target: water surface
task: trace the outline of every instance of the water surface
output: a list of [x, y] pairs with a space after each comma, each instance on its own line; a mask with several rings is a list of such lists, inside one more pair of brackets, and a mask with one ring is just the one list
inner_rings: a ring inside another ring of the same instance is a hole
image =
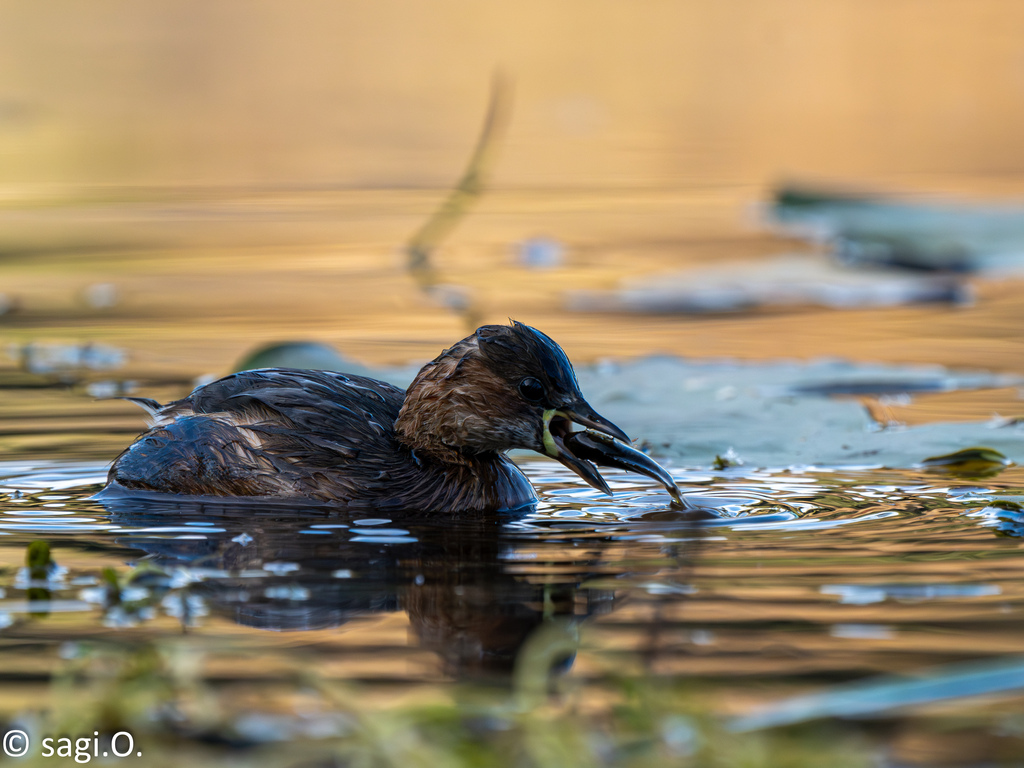
[[[490, 323], [515, 315], [564, 343], [590, 402], [667, 461], [689, 500], [715, 512], [702, 522], [669, 507], [667, 495], [642, 477], [607, 472], [615, 497], [602, 496], [555, 463], [522, 458], [542, 502], [523, 515], [369, 517], [291, 506], [93, 500], [111, 460], [144, 427], [141, 413], [127, 402], [95, 399], [129, 393], [167, 401], [185, 395], [199, 377], [224, 373], [259, 346], [280, 340], [330, 342], [347, 358], [375, 366], [416, 364], [465, 335], [467, 318], [421, 296], [394, 256], [395, 245], [437, 202], [429, 192], [326, 192], [192, 202], [172, 216], [153, 199], [42, 206], [23, 213], [33, 234], [61, 222], [81, 242], [86, 219], [93, 250], [28, 248], [5, 261], [13, 310], [0, 316], [11, 343], [0, 373], [0, 719], [28, 725], [41, 709], [72, 708], [66, 720], [90, 729], [98, 711], [113, 721], [154, 712], [169, 755], [189, 744], [289, 744], [337, 733], [336, 712], [310, 702], [309, 687], [335, 685], [374, 717], [418, 697], [456, 696], [456, 681], [501, 691], [506, 714], [528, 670], [543, 658], [544, 691], [576, 686], [582, 711], [610, 712], [633, 680], [688, 689], [696, 712], [742, 729], [788, 712], [789, 722], [823, 714], [862, 718], [843, 727], [869, 735], [891, 765], [976, 764], [1024, 754], [1024, 701], [1015, 682], [1021, 663], [1024, 470], [1014, 464], [970, 477], [920, 466], [926, 457], [981, 442], [1020, 462], [1020, 317], [1015, 285], [979, 283], [977, 304], [852, 311], [801, 310], [694, 318], [580, 314], [564, 308], [566, 287], [606, 288], [624, 277], [791, 248], [768, 234], [740, 231], [734, 217], [744, 190], [718, 187], [712, 192], [506, 193], [475, 219], [471, 248], [452, 248], [437, 259], [442, 278], [466, 286]], [[568, 249], [564, 268], [528, 270], [507, 257], [525, 221], [561, 232]], [[49, 541], [57, 567], [40, 579], [25, 571], [27, 546]], [[678, 727], [658, 724], [661, 742], [684, 744]], [[908, 679], [940, 681], [926, 691], [905, 687]], [[139, 245], [124, 245], [127, 220]]]
[[[1024, 470], [1013, 468], [979, 481], [916, 470], [674, 470], [689, 500], [716, 511], [716, 518], [699, 522], [668, 505], [668, 495], [642, 478], [608, 472], [615, 498], [600, 495], [553, 462], [533, 461], [523, 465], [542, 496], [537, 509], [526, 514], [456, 518], [416, 515], [376, 518], [295, 506], [91, 499], [105, 476], [102, 463], [27, 461], [0, 464], [0, 648], [0, 678], [24, 691], [48, 687], [51, 668], [90, 643], [157, 643], [189, 634], [212, 654], [206, 672], [224, 686], [274, 687], [276, 669], [313, 666], [322, 677], [406, 692], [462, 679], [507, 684], [528, 638], [555, 620], [568, 619], [580, 632], [579, 647], [558, 662], [564, 673], [597, 685], [613, 666], [701, 683], [728, 710], [747, 711], [787, 696], [887, 674], [911, 674], [962, 662], [1014, 662], [1023, 653], [1024, 537]], [[59, 568], [45, 582], [29, 579], [23, 566], [27, 544], [40, 538], [50, 542]], [[1009, 716], [975, 698], [957, 702], [995, 729]], [[103, 568], [133, 576], [115, 601], [104, 583]]]

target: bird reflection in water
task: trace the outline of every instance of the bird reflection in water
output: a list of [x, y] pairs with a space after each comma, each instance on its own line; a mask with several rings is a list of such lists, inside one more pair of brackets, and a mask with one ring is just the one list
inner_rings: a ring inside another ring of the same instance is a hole
[[[385, 525], [359, 525], [359, 517], [325, 513], [322, 509], [243, 502], [212, 503], [186, 500], [107, 499], [103, 501], [114, 523], [129, 528], [116, 542], [146, 553], [145, 560], [166, 570], [183, 567], [205, 578], [191, 587], [192, 593], [201, 596], [210, 612], [246, 626], [268, 630], [319, 630], [376, 614], [405, 611], [412, 627], [411, 646], [436, 653], [447, 676], [458, 679], [501, 679], [509, 676], [526, 641], [539, 629], [557, 620], [573, 625], [591, 616], [612, 611], [623, 591], [585, 585], [594, 578], [626, 575], [615, 554], [623, 545], [612, 537], [587, 536], [577, 548], [561, 530], [553, 541], [543, 533], [516, 531], [516, 518], [506, 514], [438, 517], [437, 513], [393, 517]], [[190, 523], [197, 537], [173, 538], [146, 530], [146, 526], [182, 528]], [[643, 566], [630, 562], [630, 576], [645, 568], [648, 576], [666, 563], [663, 558]], [[571, 651], [551, 661], [565, 670], [572, 664]]]

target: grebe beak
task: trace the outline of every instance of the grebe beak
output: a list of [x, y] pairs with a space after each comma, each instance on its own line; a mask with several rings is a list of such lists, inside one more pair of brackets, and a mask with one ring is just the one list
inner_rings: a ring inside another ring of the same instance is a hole
[[[594, 465], [613, 467], [643, 474], [662, 484], [677, 503], [685, 504], [671, 475], [654, 460], [632, 447], [625, 432], [597, 413], [582, 399], [570, 406], [544, 411], [543, 442], [545, 453], [573, 471], [593, 487], [611, 496], [611, 490]], [[572, 423], [588, 428], [581, 431], [572, 432]]]

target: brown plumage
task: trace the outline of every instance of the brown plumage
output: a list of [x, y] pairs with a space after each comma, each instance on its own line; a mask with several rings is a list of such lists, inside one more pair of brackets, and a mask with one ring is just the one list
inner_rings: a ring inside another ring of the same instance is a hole
[[[581, 396], [571, 365], [562, 350], [549, 337], [521, 323], [506, 326], [484, 326], [422, 368], [407, 392], [378, 380], [332, 372], [290, 369], [266, 369], [237, 373], [196, 389], [187, 398], [162, 406], [152, 401], [137, 401], [153, 413], [153, 426], [114, 461], [105, 493], [147, 491], [197, 496], [307, 499], [358, 508], [392, 508], [454, 511], [513, 509], [537, 500], [527, 478], [503, 453], [510, 449], [530, 449], [556, 458], [596, 487], [609, 492], [606, 484], [588, 460], [638, 471], [658, 479], [679, 499], [673, 481], [658, 465], [629, 446], [626, 434], [594, 412]], [[570, 428], [573, 421], [591, 429], [573, 433]]]

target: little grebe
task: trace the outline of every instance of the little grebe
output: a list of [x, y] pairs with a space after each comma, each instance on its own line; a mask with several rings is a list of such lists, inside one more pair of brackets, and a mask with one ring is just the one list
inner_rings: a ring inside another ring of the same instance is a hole
[[[546, 335], [517, 321], [510, 326], [485, 325], [423, 367], [407, 391], [370, 378], [325, 371], [284, 369], [242, 371], [196, 389], [188, 397], [162, 406], [151, 400], [135, 399], [153, 415], [152, 427], [114, 461], [104, 493], [144, 491], [199, 496], [316, 500], [350, 507], [448, 511], [513, 509], [537, 501], [528, 479], [503, 453], [510, 449], [529, 449], [557, 459], [595, 488], [612, 493], [592, 463], [640, 472], [660, 481], [678, 502], [681, 496], [670, 475], [649, 457], [631, 447], [626, 433], [596, 413], [584, 400], [571, 365], [562, 349]], [[586, 429], [572, 432], [573, 422]]]

